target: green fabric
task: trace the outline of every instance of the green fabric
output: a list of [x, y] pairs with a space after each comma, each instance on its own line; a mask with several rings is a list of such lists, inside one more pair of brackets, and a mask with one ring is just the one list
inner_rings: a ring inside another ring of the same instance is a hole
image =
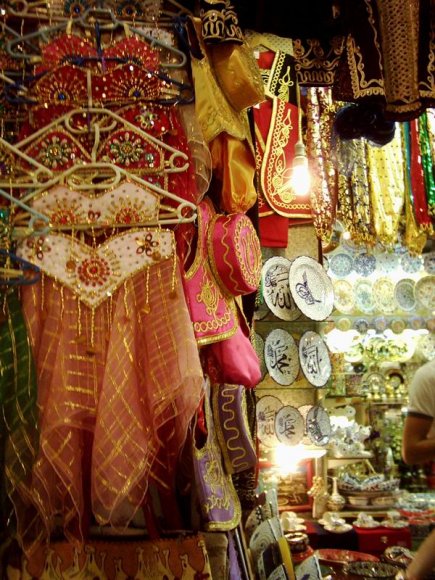
[[428, 127], [427, 113], [425, 112], [419, 117], [418, 121], [420, 148], [424, 179], [426, 192], [426, 196], [430, 215], [434, 218], [435, 216], [435, 181], [434, 168], [431, 150], [430, 137]]
[[36, 455], [38, 443], [37, 422], [37, 397], [36, 374], [30, 345], [25, 324], [16, 290], [9, 290], [0, 295], [0, 399], [1, 411], [0, 420], [0, 464], [2, 479], [0, 498], [0, 525], [2, 530], [6, 531], [6, 527], [13, 528], [15, 519], [10, 499], [18, 499], [17, 491], [19, 486], [29, 480], [31, 469]]

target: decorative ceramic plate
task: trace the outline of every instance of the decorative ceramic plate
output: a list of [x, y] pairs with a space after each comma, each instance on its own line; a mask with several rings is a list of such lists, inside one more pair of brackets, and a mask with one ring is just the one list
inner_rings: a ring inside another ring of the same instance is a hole
[[408, 312], [413, 311], [416, 305], [415, 290], [415, 281], [410, 278], [403, 278], [397, 283], [394, 291], [396, 303], [397, 303], [401, 310]]
[[324, 527], [327, 531], [335, 533], [344, 533], [348, 532], [353, 529], [351, 524], [349, 524], [345, 523], [337, 526], [325, 525]]
[[346, 564], [346, 563], [363, 561], [374, 562], [378, 562], [379, 558], [373, 555], [355, 551], [338, 549], [319, 549], [314, 552], [318, 557], [318, 559], [325, 562], [336, 563], [341, 563]]
[[261, 335], [255, 332], [254, 332], [252, 341], [254, 349], [259, 359], [260, 365], [260, 369], [262, 378], [263, 380], [267, 372], [267, 368], [265, 363], [264, 352], [264, 341]]
[[354, 260], [354, 270], [360, 275], [364, 277], [368, 277], [375, 271], [376, 267], [376, 260], [375, 255], [364, 252], [358, 255]]
[[354, 285], [355, 307], [360, 311], [366, 314], [372, 313], [375, 307], [373, 296], [373, 290], [371, 281], [363, 279], [359, 279]]
[[370, 562], [366, 561], [362, 562], [352, 562], [346, 565], [345, 569], [345, 573], [351, 576], [355, 575], [363, 577], [366, 579], [375, 578], [395, 578], [395, 576], [398, 571], [397, 567], [387, 563], [381, 562]]
[[320, 264], [312, 258], [304, 256], [300, 256], [293, 261], [290, 267], [289, 278], [290, 290], [296, 304], [303, 313], [310, 319], [320, 321], [325, 320], [331, 313], [333, 308], [334, 296], [332, 282]]
[[334, 300], [334, 306], [339, 312], [348, 313], [352, 311], [355, 305], [353, 289], [351, 283], [345, 280], [337, 280], [333, 282]]
[[320, 405], [315, 405], [307, 412], [306, 425], [307, 433], [311, 441], [314, 445], [323, 446], [329, 442], [331, 431], [331, 424], [328, 412]]
[[295, 380], [299, 373], [299, 363], [298, 348], [291, 334], [282, 329], [278, 328], [271, 331], [266, 337], [264, 355], [266, 366], [270, 376], [279, 384], [286, 386], [291, 385]]
[[263, 444], [269, 447], [274, 447], [279, 443], [275, 433], [275, 418], [277, 413], [283, 406], [281, 400], [274, 396], [268, 395], [260, 397], [256, 405], [256, 416], [258, 437]]
[[359, 332], [359, 333], [363, 335], [367, 333], [369, 329], [370, 326], [369, 321], [364, 318], [359, 318], [354, 321], [353, 327]]
[[322, 387], [327, 383], [332, 371], [328, 348], [320, 335], [313, 331], [306, 331], [302, 336], [299, 342], [299, 355], [300, 365], [303, 372], [308, 381], [313, 385], [317, 387]]
[[381, 525], [388, 528], [393, 529], [401, 529], [407, 527], [409, 524], [408, 520], [397, 520], [395, 521], [386, 519], [381, 521]]
[[428, 334], [422, 337], [421, 337], [418, 343], [418, 349], [422, 356], [427, 360], [433, 360], [435, 357], [435, 334]]
[[400, 334], [404, 331], [406, 327], [406, 321], [402, 319], [396, 318], [392, 320], [391, 320], [389, 325], [391, 329], [394, 334]]
[[413, 256], [407, 252], [400, 257], [400, 264], [404, 272], [411, 274], [419, 272], [423, 266], [423, 257], [420, 255]]
[[390, 273], [395, 271], [399, 266], [400, 260], [400, 256], [393, 252], [381, 252], [376, 257], [377, 264], [377, 268], [381, 271], [385, 273]]
[[375, 306], [380, 312], [389, 314], [393, 312], [396, 308], [396, 303], [394, 298], [395, 286], [394, 282], [390, 279], [386, 277], [381, 277], [376, 280], [373, 284], [373, 297]]
[[418, 304], [422, 307], [431, 311], [435, 310], [435, 275], [428, 275], [418, 280], [415, 286], [415, 294]]
[[380, 523], [373, 519], [371, 520], [367, 520], [363, 522], [357, 520], [353, 521], [353, 525], [360, 528], [365, 529], [372, 529], [380, 527]]
[[291, 261], [286, 258], [278, 256], [274, 256], [266, 261], [262, 269], [262, 287], [264, 299], [269, 308], [275, 316], [283, 320], [292, 321], [298, 318], [302, 314], [297, 307], [290, 291], [289, 284], [289, 272]]
[[387, 329], [388, 325], [388, 321], [385, 316], [378, 316], [373, 320], [373, 324], [375, 329], [378, 333], [382, 333], [383, 332]]
[[428, 274], [435, 274], [435, 252], [431, 252], [423, 255], [423, 259], [424, 269]]
[[341, 252], [330, 257], [329, 262], [329, 269], [332, 274], [340, 278], [343, 278], [349, 275], [353, 270], [353, 257], [347, 253]]
[[250, 551], [254, 558], [255, 561], [264, 549], [271, 544], [277, 541], [282, 534], [281, 527], [278, 516], [268, 519], [257, 526], [251, 537], [249, 544]]
[[281, 443], [288, 445], [296, 445], [301, 441], [304, 433], [304, 421], [302, 416], [298, 409], [289, 405], [281, 408], [277, 413], [275, 419], [275, 432], [278, 439]]

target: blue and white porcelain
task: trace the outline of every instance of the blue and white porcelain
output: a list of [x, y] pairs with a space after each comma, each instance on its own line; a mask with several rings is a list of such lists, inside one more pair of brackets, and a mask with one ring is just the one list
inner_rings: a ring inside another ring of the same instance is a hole
[[345, 252], [340, 252], [335, 254], [329, 258], [329, 269], [332, 274], [339, 278], [343, 278], [349, 275], [353, 270], [353, 257]]
[[360, 275], [364, 277], [370, 276], [376, 269], [376, 263], [377, 265], [376, 257], [372, 254], [366, 252], [362, 252], [354, 258], [354, 270]]

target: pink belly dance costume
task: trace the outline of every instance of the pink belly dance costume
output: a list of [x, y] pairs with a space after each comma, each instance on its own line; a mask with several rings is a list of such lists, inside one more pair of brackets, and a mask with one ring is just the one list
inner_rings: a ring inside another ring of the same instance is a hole
[[[48, 540], [55, 526], [61, 525], [69, 542], [83, 543], [91, 513], [97, 523], [121, 530], [128, 526], [146, 499], [150, 480], [165, 489], [172, 487], [176, 460], [201, 396], [203, 378], [197, 346], [183, 292], [173, 230], [156, 227], [127, 227], [127, 225], [157, 221], [162, 202], [156, 190], [134, 180], [134, 175], [166, 187], [172, 178], [167, 162], [167, 142], [185, 153], [187, 146], [175, 109], [146, 99], [165, 92], [160, 78], [149, 71], [159, 68], [151, 49], [132, 37], [105, 52], [106, 64], [114, 57], [116, 66], [112, 65], [111, 96], [107, 103], [102, 95], [98, 106], [106, 106], [157, 140], [144, 140], [127, 129], [113, 132], [91, 151], [87, 147], [85, 132], [65, 131], [60, 137], [55, 126], [42, 134], [37, 143], [30, 135], [28, 152], [56, 173], [66, 170], [70, 165], [100, 161], [123, 168], [133, 177], [97, 193], [57, 183], [32, 199], [35, 209], [49, 216], [53, 231], [49, 235], [29, 238], [21, 243], [17, 254], [38, 266], [44, 274], [40, 283], [23, 289], [22, 302], [37, 369], [40, 434], [39, 449], [30, 482], [23, 482], [20, 492], [28, 508], [17, 515], [19, 537], [28, 553]], [[61, 84], [53, 81], [62, 66], [71, 91], [81, 91], [77, 78], [88, 74], [94, 65], [92, 49], [84, 39], [61, 36], [43, 54], [43, 66], [48, 70], [34, 90], [36, 95]], [[123, 79], [129, 66], [140, 72], [142, 94], [129, 93], [130, 99], [120, 99], [113, 78]], [[57, 100], [51, 95], [47, 106], [61, 114], [84, 103], [69, 101], [58, 92]], [[88, 67], [66, 64], [65, 47], [74, 44], [77, 55], [90, 58]], [[192, 197], [190, 169], [175, 174], [180, 198], [187, 189]], [[103, 92], [103, 73], [92, 84], [93, 90]], [[77, 224], [90, 223], [89, 228], [78, 237]], [[32, 112], [43, 111], [41, 99]]]

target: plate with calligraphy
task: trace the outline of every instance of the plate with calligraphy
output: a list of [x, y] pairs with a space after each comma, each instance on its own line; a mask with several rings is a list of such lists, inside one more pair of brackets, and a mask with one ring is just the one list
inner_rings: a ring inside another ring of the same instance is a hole
[[299, 358], [302, 371], [308, 381], [315, 387], [324, 387], [331, 375], [332, 369], [328, 348], [320, 335], [313, 331], [306, 331], [302, 336], [299, 342]]
[[275, 419], [278, 412], [283, 406], [283, 404], [279, 398], [271, 395], [266, 395], [259, 398], [259, 399], [256, 405], [256, 411], [257, 433], [258, 437], [262, 444], [269, 447], [274, 447], [279, 443], [275, 431]]
[[322, 406], [317, 404], [312, 407], [308, 412], [306, 418], [306, 428], [308, 436], [314, 445], [323, 446], [328, 444], [331, 433], [331, 423], [329, 414]]
[[295, 320], [301, 316], [301, 312], [295, 303], [290, 290], [289, 283], [289, 273], [291, 261], [284, 257], [279, 256], [275, 256], [268, 259], [264, 264], [262, 270], [262, 286], [263, 296], [267, 306], [273, 314], [281, 320], [290, 321]]
[[289, 285], [292, 296], [298, 308], [309, 318], [313, 320], [320, 321], [324, 320], [331, 314], [334, 304], [334, 292], [331, 280], [321, 265], [317, 261], [310, 257], [304, 256], [300, 256], [291, 263], [289, 274]]
[[289, 405], [286, 405], [277, 412], [275, 419], [275, 432], [277, 437], [280, 442], [286, 445], [296, 445], [302, 440], [304, 433], [304, 428], [305, 424], [302, 416], [298, 409]]
[[277, 328], [270, 332], [267, 336], [265, 342], [265, 350], [264, 355], [266, 366], [270, 376], [279, 384], [285, 386], [291, 385], [298, 376], [300, 367], [299, 360], [298, 348], [292, 335], [283, 329]]

